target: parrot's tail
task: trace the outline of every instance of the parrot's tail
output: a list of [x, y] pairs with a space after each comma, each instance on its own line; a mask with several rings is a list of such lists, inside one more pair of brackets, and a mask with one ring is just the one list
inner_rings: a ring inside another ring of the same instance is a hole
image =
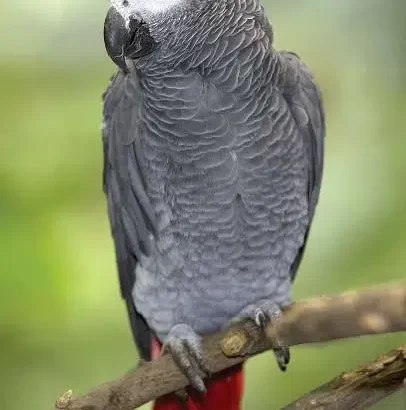
[[[187, 403], [183, 403], [176, 395], [172, 394], [161, 397], [154, 402], [153, 410], [240, 410], [243, 391], [243, 366], [240, 364], [218, 373], [210, 379], [206, 381], [207, 392], [203, 395], [192, 392], [188, 398]], [[159, 345], [155, 342], [153, 345], [153, 359], [159, 355]]]
[[186, 403], [182, 403], [178, 397], [172, 394], [161, 397], [154, 403], [153, 410], [240, 410], [243, 388], [243, 379], [242, 364], [217, 374], [206, 383], [207, 391], [203, 396], [196, 393], [191, 393]]

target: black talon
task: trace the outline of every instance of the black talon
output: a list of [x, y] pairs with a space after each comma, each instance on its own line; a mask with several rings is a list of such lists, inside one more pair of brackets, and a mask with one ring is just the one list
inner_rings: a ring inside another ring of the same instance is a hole
[[[278, 321], [281, 315], [281, 309], [276, 305], [268, 300], [264, 300], [248, 306], [237, 316], [237, 319], [242, 319], [246, 318], [253, 319], [254, 323], [264, 331], [269, 323], [274, 323]], [[278, 366], [282, 371], [286, 371], [287, 366], [290, 360], [290, 352], [289, 347], [282, 344], [280, 340], [273, 340], [275, 347], [273, 350], [277, 361]]]
[[204, 359], [201, 346], [200, 337], [195, 333], [191, 327], [183, 324], [179, 324], [172, 328], [165, 344], [165, 350], [169, 350], [170, 354], [177, 365], [187, 378], [192, 387], [201, 393], [205, 393], [206, 389], [203, 378], [208, 376], [207, 366]]

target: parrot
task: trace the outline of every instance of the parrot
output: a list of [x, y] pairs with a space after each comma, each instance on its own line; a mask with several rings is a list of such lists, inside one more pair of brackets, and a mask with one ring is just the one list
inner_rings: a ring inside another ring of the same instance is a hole
[[[126, 306], [134, 340], [142, 360], [154, 360], [164, 352], [169, 353], [190, 384], [183, 402], [176, 393], [156, 399], [154, 410], [240, 410], [243, 396], [243, 364], [211, 376], [201, 348], [203, 337], [221, 330], [237, 320], [250, 319], [261, 328], [278, 321], [283, 310], [292, 303], [291, 288], [303, 256], [319, 197], [323, 172], [325, 119], [321, 89], [307, 66], [296, 53], [274, 49], [274, 31], [260, 0], [111, 0], [104, 23], [104, 41], [107, 54], [117, 67], [103, 96], [103, 185], [114, 246], [121, 294]], [[280, 369], [285, 370], [290, 358], [289, 348], [281, 341], [273, 351]]]

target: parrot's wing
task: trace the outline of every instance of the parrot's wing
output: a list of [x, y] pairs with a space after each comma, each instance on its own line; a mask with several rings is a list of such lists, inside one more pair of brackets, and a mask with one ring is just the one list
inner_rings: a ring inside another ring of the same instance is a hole
[[319, 195], [320, 191], [323, 169], [325, 126], [325, 119], [321, 93], [310, 72], [307, 67], [296, 54], [288, 52], [281, 52], [280, 56], [282, 64], [281, 81], [281, 91], [295, 119], [297, 125], [304, 139], [308, 151], [309, 165], [308, 199], [309, 215], [309, 223], [303, 244], [299, 251], [291, 268], [291, 279], [293, 281], [302, 258]]
[[121, 294], [126, 302], [133, 335], [141, 355], [145, 359], [150, 359], [151, 332], [146, 322], [137, 311], [131, 294], [134, 286], [136, 265], [142, 254], [149, 255], [152, 241], [156, 228], [156, 221], [155, 216], [144, 188], [144, 180], [139, 162], [137, 158], [137, 141], [135, 133], [137, 121], [138, 110], [136, 78], [119, 72], [113, 78], [103, 97], [104, 104], [103, 145], [104, 157], [103, 188], [108, 200], [108, 208], [112, 234], [115, 244]]

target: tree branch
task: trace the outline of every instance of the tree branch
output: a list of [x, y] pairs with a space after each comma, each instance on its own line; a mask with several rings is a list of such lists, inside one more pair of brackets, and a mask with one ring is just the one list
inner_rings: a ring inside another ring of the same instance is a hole
[[242, 356], [259, 351], [270, 349], [277, 339], [282, 340], [287, 346], [319, 342], [373, 334], [392, 333], [406, 330], [406, 282], [401, 282], [387, 286], [380, 286], [361, 291], [350, 291], [334, 296], [321, 296], [295, 303], [285, 310], [282, 318], [277, 324], [269, 326], [267, 330], [268, 339], [263, 338], [258, 328], [254, 327], [247, 332], [243, 327], [231, 328], [222, 343], [223, 352], [228, 356]]
[[[402, 282], [388, 287], [381, 287], [358, 292], [347, 292], [339, 296], [327, 297], [321, 296], [294, 304], [286, 310], [277, 325], [268, 327], [267, 336], [249, 321], [234, 325], [229, 329], [204, 338], [203, 348], [208, 368], [214, 373], [218, 372], [234, 365], [253, 355], [275, 347], [277, 338], [282, 339], [285, 344], [292, 345], [330, 340], [370, 334], [398, 332], [406, 330], [406, 283]], [[137, 369], [126, 374], [119, 379], [108, 382], [97, 387], [84, 395], [73, 399], [71, 391], [66, 392], [56, 402], [55, 409], [78, 410], [131, 410], [158, 397], [188, 386], [187, 380], [179, 370], [169, 355], [164, 355], [158, 359], [145, 363]]]
[[406, 376], [406, 344], [386, 354], [381, 355], [374, 361], [339, 376], [302, 397], [296, 401], [282, 408], [281, 410], [342, 410], [346, 409], [361, 410], [369, 407], [400, 389], [405, 387], [404, 381]]

